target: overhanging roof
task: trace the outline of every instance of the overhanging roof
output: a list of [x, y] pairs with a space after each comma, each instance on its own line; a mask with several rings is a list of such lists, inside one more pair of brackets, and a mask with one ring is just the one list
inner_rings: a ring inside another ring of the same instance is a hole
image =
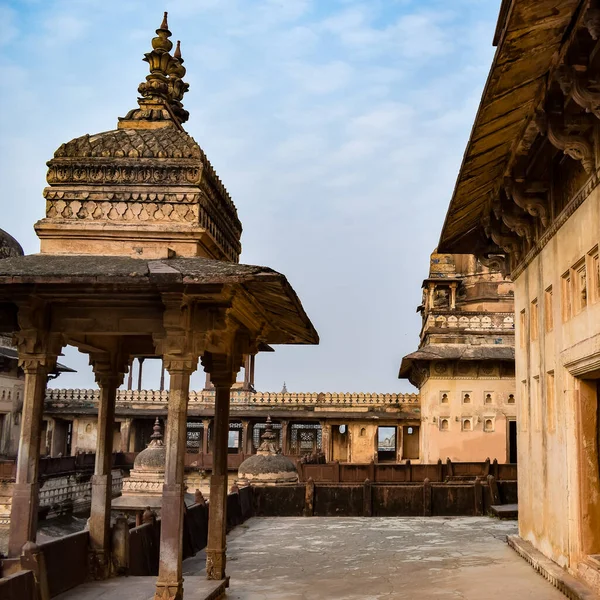
[[559, 51], [581, 0], [513, 0], [508, 8], [504, 2], [500, 19], [506, 22], [501, 34], [497, 32], [496, 38], [500, 40], [483, 93], [442, 231], [437, 252], [470, 253], [477, 246], [480, 236], [478, 229], [483, 207], [492, 192], [497, 191], [508, 165], [513, 149], [522, 137], [546, 86], [548, 71], [556, 65]]
[[407, 378], [414, 362], [419, 361], [426, 362], [442, 360], [483, 361], [489, 360], [508, 361], [514, 362], [515, 358], [515, 346], [487, 344], [476, 345], [462, 344], [437, 344], [435, 345], [428, 345], [414, 352], [403, 357], [399, 373], [399, 378]]
[[10, 305], [18, 293], [38, 293], [52, 289], [55, 294], [61, 290], [84, 291], [103, 287], [113, 290], [115, 297], [122, 293], [134, 293], [155, 294], [158, 299], [161, 290], [168, 289], [196, 290], [211, 289], [229, 285], [241, 288], [265, 314], [275, 335], [265, 343], [317, 344], [319, 340], [317, 333], [305, 312], [298, 297], [284, 275], [266, 267], [246, 265], [198, 257], [154, 260], [114, 256], [61, 255], [38, 254], [0, 260], [0, 307]]

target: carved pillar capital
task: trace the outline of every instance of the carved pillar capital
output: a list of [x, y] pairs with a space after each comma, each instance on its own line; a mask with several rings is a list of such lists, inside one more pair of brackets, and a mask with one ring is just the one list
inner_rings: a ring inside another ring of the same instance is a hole
[[198, 361], [197, 357], [190, 355], [183, 356], [181, 355], [165, 355], [163, 358], [163, 363], [165, 368], [171, 376], [177, 373], [183, 374], [192, 373], [196, 370]]
[[237, 374], [243, 363], [243, 354], [234, 351], [230, 354], [220, 354], [209, 352], [205, 352], [201, 358], [201, 362], [205, 372], [209, 373], [212, 384], [217, 388], [222, 387], [230, 388], [235, 382]]

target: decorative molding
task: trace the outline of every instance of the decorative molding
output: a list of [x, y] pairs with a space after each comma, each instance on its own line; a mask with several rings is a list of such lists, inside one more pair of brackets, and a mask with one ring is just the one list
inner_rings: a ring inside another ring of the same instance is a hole
[[571, 375], [578, 377], [600, 370], [600, 334], [597, 334], [577, 344], [562, 351], [561, 356], [563, 366], [568, 370]]

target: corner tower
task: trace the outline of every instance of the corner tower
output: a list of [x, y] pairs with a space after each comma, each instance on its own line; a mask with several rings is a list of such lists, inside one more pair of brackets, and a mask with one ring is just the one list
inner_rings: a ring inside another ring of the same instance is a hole
[[201, 148], [182, 127], [189, 117], [181, 102], [189, 86], [183, 79], [186, 72], [178, 41], [174, 54], [166, 14], [152, 41], [152, 50], [143, 56], [151, 71], [139, 88], [138, 107], [119, 120], [117, 129], [93, 135], [85, 135], [61, 145], [48, 163], [46, 197], [46, 216], [34, 226], [41, 242], [41, 252], [49, 254], [81, 254], [129, 256], [143, 258], [192, 257], [197, 256], [237, 262], [241, 251], [240, 242], [242, 227], [230, 196]]

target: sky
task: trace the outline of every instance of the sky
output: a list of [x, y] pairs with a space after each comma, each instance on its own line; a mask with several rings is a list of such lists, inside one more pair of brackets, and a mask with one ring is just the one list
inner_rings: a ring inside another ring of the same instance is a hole
[[[401, 357], [415, 350], [419, 342], [421, 283], [428, 273], [429, 255], [436, 245], [492, 58], [492, 37], [501, 0], [121, 0], [0, 0], [0, 226], [19, 240], [28, 254], [40, 251], [32, 225], [44, 216], [45, 164], [59, 145], [73, 138], [116, 128], [117, 118], [136, 106], [137, 88], [148, 72], [143, 57], [166, 9], [173, 40], [181, 40], [190, 89], [183, 102], [191, 117], [184, 127], [204, 149], [235, 203], [243, 226], [241, 263], [269, 266], [286, 275], [320, 335], [320, 346], [277, 346], [276, 352], [256, 357], [256, 389], [279, 392], [285, 380], [289, 392], [415, 392], [409, 382], [397, 379]], [[53, 387], [95, 387], [86, 357], [67, 347], [61, 361], [78, 370], [53, 381]], [[145, 368], [144, 387], [157, 387], [159, 368], [154, 364]], [[195, 389], [203, 386], [204, 376], [198, 372], [191, 381]]]

